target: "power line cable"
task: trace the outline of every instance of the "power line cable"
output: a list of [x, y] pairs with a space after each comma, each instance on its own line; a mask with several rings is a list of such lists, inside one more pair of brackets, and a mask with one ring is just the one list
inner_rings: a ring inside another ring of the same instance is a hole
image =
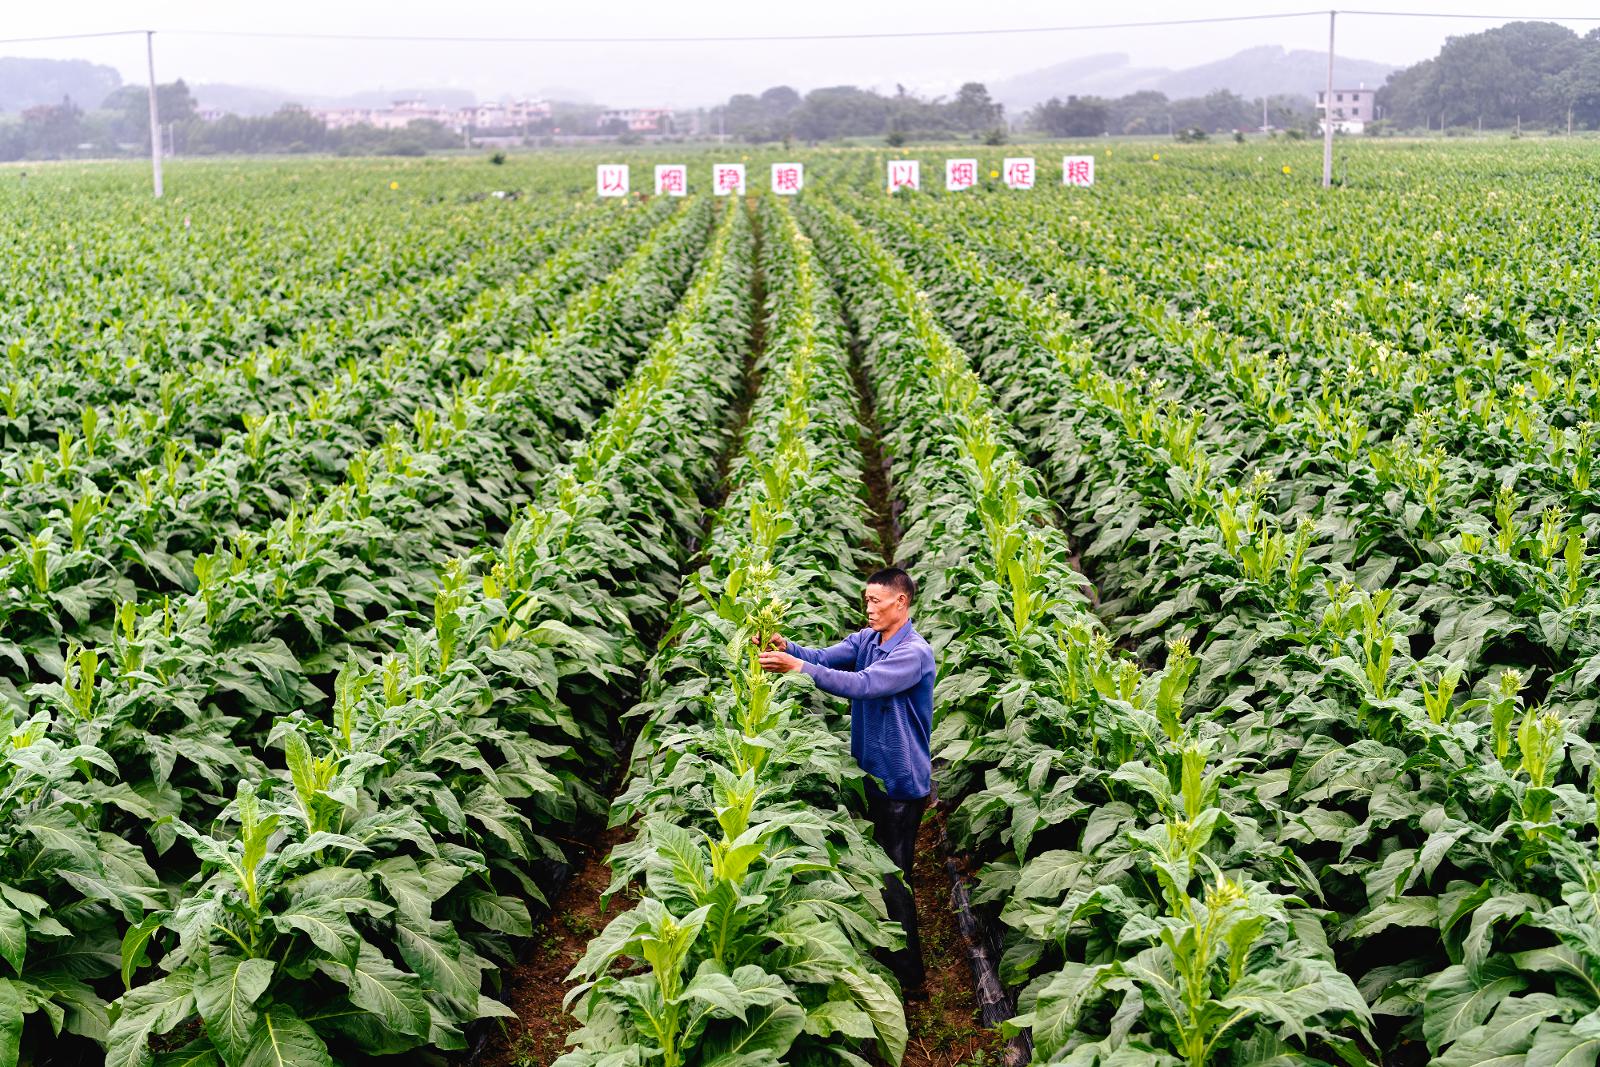
[[136, 35], [142, 35], [150, 31], [137, 29], [46, 35], [8, 38], [0, 38], [0, 44], [43, 42]]
[[[156, 31], [164, 35], [243, 39], [318, 40], [360, 42], [462, 44], [641, 44], [785, 42], [956, 38], [1190, 26], [1319, 17], [1331, 13], [1326, 8], [1287, 12], [1021, 27], [792, 34], [592, 36], [553, 36], [341, 33], [334, 32], [171, 29]], [[1336, 14], [1350, 16], [1391, 17], [1503, 21], [1600, 22], [1600, 16], [1497, 14], [1460, 12], [1335, 9]], [[137, 35], [152, 31], [130, 29], [122, 30], [0, 38], [0, 44], [30, 43]]]
[[1387, 17], [1440, 18], [1453, 19], [1565, 22], [1600, 22], [1600, 16], [1576, 16], [1562, 15], [1540, 16], [1521, 14], [1499, 14], [1409, 11], [1355, 10], [1338, 9], [1336, 13], [1341, 16], [1348, 15]]

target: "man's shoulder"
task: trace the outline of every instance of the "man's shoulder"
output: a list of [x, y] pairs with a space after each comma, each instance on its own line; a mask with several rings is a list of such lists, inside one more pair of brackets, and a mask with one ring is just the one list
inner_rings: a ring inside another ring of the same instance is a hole
[[915, 649], [918, 655], [923, 658], [931, 665], [934, 660], [934, 654], [931, 645], [923, 635], [913, 627], [908, 635], [905, 644]]

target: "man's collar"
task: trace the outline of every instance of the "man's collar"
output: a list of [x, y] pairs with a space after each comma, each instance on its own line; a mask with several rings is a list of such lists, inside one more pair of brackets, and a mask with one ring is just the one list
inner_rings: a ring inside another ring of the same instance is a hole
[[888, 652], [899, 643], [910, 633], [914, 632], [913, 621], [908, 617], [906, 621], [896, 632], [893, 636], [884, 641], [878, 642], [878, 646], [883, 652]]

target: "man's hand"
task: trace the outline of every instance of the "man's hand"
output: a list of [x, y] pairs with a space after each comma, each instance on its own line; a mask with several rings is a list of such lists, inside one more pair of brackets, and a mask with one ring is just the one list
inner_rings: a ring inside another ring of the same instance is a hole
[[752, 645], [764, 652], [769, 650], [786, 651], [788, 642], [782, 635], [775, 633], [768, 635], [767, 647], [761, 650], [759, 635], [752, 634], [750, 640]]
[[763, 651], [759, 657], [759, 663], [763, 670], [773, 673], [784, 673], [796, 670], [801, 667], [801, 660], [785, 651], [774, 651]]

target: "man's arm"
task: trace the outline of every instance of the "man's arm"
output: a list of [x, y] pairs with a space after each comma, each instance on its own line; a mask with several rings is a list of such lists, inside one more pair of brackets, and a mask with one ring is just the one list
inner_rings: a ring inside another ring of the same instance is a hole
[[825, 648], [808, 648], [791, 641], [787, 641], [786, 652], [807, 663], [832, 668], [854, 668], [859, 632], [850, 634], [845, 640]]
[[800, 669], [813, 678], [818, 688], [833, 695], [855, 699], [871, 699], [884, 697], [911, 689], [926, 670], [919, 646], [903, 643], [881, 659], [861, 671], [833, 669], [815, 661], [805, 661]]

